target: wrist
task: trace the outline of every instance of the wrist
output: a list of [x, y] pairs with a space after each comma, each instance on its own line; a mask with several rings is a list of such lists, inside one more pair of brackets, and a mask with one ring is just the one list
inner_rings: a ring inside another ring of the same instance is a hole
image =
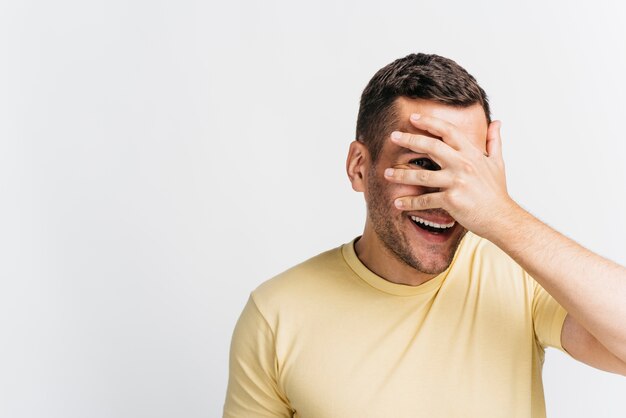
[[505, 243], [510, 242], [516, 233], [522, 227], [524, 220], [529, 214], [511, 198], [507, 197], [493, 212], [493, 216], [490, 222], [490, 226], [482, 236], [500, 247]]

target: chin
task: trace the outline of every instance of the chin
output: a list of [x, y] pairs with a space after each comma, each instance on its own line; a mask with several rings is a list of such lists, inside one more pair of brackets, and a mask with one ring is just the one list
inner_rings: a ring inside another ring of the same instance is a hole
[[428, 274], [438, 274], [446, 270], [452, 261], [457, 248], [466, 230], [451, 217], [446, 211], [439, 209], [407, 212], [397, 210], [393, 205], [394, 198], [410, 191], [397, 191], [392, 195], [388, 187], [384, 187], [374, 173], [368, 179], [369, 196], [366, 200], [369, 220], [371, 226], [378, 239], [391, 255], [401, 262], [421, 272]]
[[431, 222], [432, 226], [415, 220], [412, 216], [408, 215], [405, 227], [405, 241], [408, 246], [407, 251], [398, 251], [404, 254], [401, 258], [404, 262], [419, 271], [426, 274], [440, 274], [450, 266], [461, 240], [467, 231], [459, 224], [453, 221], [447, 222], [448, 227], [444, 228], [437, 227], [444, 225]]

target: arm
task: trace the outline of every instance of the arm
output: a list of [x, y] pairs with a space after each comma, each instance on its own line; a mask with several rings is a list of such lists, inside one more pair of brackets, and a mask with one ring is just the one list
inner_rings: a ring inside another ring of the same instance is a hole
[[568, 315], [565, 320], [563, 326], [561, 339], [563, 348], [573, 357], [582, 362], [598, 369], [626, 376], [626, 363], [622, 361], [614, 355], [572, 317]]
[[229, 370], [229, 379], [224, 410], [224, 418], [249, 417], [284, 418], [293, 417], [292, 412], [284, 395], [279, 387], [277, 379], [274, 343], [274, 337], [272, 331], [251, 297], [241, 315], [234, 330], [231, 346]]
[[562, 305], [568, 313], [562, 333], [562, 345], [572, 356], [588, 364], [601, 369], [626, 375], [626, 269], [589, 251], [541, 222], [515, 204], [511, 209], [498, 218], [493, 231], [485, 236], [514, 259]]
[[443, 168], [439, 171], [393, 170], [388, 172], [389, 181], [439, 188], [438, 192], [400, 198], [395, 205], [404, 210], [445, 209], [464, 227], [494, 242], [535, 278], [569, 313], [562, 334], [562, 345], [573, 356], [593, 366], [624, 374], [626, 367], [626, 269], [589, 251], [541, 222], [517, 205], [507, 193], [498, 122], [493, 122], [489, 127], [484, 149], [471, 141], [451, 123], [429, 116], [418, 116], [410, 120], [414, 126], [442, 140], [423, 135], [400, 134], [391, 136], [391, 140], [414, 151], [428, 154]]

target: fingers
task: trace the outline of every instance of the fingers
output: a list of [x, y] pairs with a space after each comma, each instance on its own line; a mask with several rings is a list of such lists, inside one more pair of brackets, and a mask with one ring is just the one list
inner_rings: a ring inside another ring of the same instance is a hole
[[426, 136], [406, 133], [395, 131], [391, 135], [391, 141], [402, 147], [407, 148], [417, 153], [427, 154], [441, 166], [445, 164], [442, 163], [454, 160], [456, 151], [440, 140]]
[[492, 157], [500, 161], [504, 160], [503, 159], [502, 154], [502, 145], [500, 133], [501, 123], [500, 121], [492, 121], [488, 128], [486, 146], [487, 152], [489, 157]]
[[399, 209], [404, 211], [419, 210], [442, 208], [444, 207], [444, 192], [434, 192], [432, 193], [428, 193], [417, 196], [407, 196], [399, 198], [394, 201], [394, 205]]
[[463, 138], [458, 135], [457, 127], [453, 124], [444, 120], [430, 116], [417, 114], [412, 114], [410, 118], [411, 123], [417, 128], [428, 132], [435, 136], [440, 138], [447, 144], [456, 150], [460, 150], [466, 145], [463, 140]]
[[394, 183], [413, 185], [435, 188], [445, 188], [450, 186], [452, 182], [447, 171], [434, 171], [422, 169], [401, 169], [387, 168], [384, 173], [386, 179]]

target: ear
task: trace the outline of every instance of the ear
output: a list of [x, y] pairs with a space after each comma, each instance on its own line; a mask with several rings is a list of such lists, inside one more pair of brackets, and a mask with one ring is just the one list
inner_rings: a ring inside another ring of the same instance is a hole
[[355, 140], [350, 145], [346, 163], [346, 170], [353, 189], [358, 192], [365, 192], [365, 175], [368, 169], [369, 159], [369, 152], [363, 143]]

